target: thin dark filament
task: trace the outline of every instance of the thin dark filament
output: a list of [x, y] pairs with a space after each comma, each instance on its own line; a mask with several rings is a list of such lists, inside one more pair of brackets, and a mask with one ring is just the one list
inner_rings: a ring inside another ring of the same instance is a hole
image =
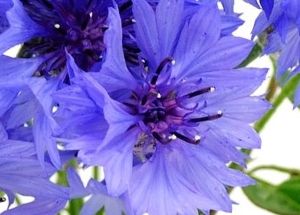
[[126, 18], [128, 19], [124, 19], [122, 22], [122, 27], [126, 27], [135, 23], [135, 20], [132, 18]]
[[120, 12], [123, 12], [128, 9], [132, 6], [132, 0], [131, 2], [130, 0], [126, 2], [119, 7]]
[[139, 53], [140, 51], [140, 49], [139, 48], [134, 46], [135, 45], [125, 44], [124, 43], [124, 48], [129, 49], [127, 50], [131, 51], [135, 53]]
[[223, 115], [223, 113], [218, 113], [216, 114], [203, 117], [189, 119], [189, 120], [187, 121], [196, 123], [198, 122], [202, 122], [216, 120], [222, 117]]
[[211, 92], [214, 90], [214, 87], [206, 87], [208, 88], [204, 88], [190, 93], [182, 97], [188, 98], [191, 98], [201, 95]]
[[161, 142], [163, 142], [163, 138], [156, 132], [153, 132], [152, 134], [154, 138]]
[[151, 80], [151, 84], [154, 85], [155, 85], [157, 81], [159, 76], [164, 68], [169, 64], [173, 62], [174, 59], [172, 57], [168, 57], [166, 58], [161, 62], [156, 70], [155, 74]]
[[173, 132], [172, 134], [176, 136], [178, 138], [186, 142], [192, 144], [196, 144], [194, 145], [199, 144], [200, 140], [198, 140], [192, 139], [184, 135], [177, 132]]

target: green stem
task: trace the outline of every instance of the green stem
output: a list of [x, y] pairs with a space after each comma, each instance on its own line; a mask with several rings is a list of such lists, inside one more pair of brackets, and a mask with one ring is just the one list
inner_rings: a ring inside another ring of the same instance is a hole
[[93, 176], [95, 180], [99, 180], [100, 176], [100, 172], [99, 167], [94, 167], [93, 170]]
[[263, 47], [262, 46], [258, 41], [253, 48], [249, 55], [239, 66], [239, 68], [244, 67], [245, 67], [255, 60], [256, 59], [262, 54]]
[[281, 93], [277, 96], [273, 103], [273, 108], [268, 111], [262, 118], [261, 120], [256, 123], [255, 128], [257, 132], [261, 132], [265, 127], [269, 121], [276, 112], [285, 99], [292, 95], [293, 91], [294, 92], [300, 81], [300, 76], [298, 75], [290, 80], [282, 89]]
[[273, 76], [270, 81], [268, 89], [269, 89], [269, 93], [268, 91], [265, 98], [267, 99], [265, 100], [271, 101], [272, 101], [272, 100], [274, 97], [276, 93], [278, 85], [275, 77]]
[[16, 195], [15, 200], [17, 205], [21, 205], [22, 203], [19, 197], [17, 196]]
[[250, 171], [249, 170], [248, 174], [251, 175], [255, 172], [261, 170], [274, 170], [285, 173], [292, 175], [300, 175], [300, 170], [295, 169], [291, 169], [283, 167], [281, 167], [274, 165], [261, 165], [263, 166], [259, 166], [254, 168]]

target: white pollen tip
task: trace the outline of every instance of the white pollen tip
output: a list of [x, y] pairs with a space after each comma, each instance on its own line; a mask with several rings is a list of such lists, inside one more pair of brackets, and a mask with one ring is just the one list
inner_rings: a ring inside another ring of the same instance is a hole
[[210, 90], [210, 92], [215, 92], [216, 91], [216, 87], [211, 87]]
[[136, 23], [136, 20], [135, 19], [131, 19], [132, 23]]
[[93, 16], [93, 12], [90, 12], [89, 15], [91, 19]]
[[175, 65], [176, 63], [175, 59], [174, 61], [173, 59], [171, 62], [172, 65]]
[[176, 135], [173, 134], [168, 137], [170, 141], [171, 140], [176, 140], [177, 139]]
[[220, 109], [217, 113], [218, 115], [222, 115], [223, 113]]
[[163, 97], [162, 96], [159, 92], [157, 95], [158, 100], [159, 99]]
[[56, 23], [55, 25], [54, 23], [54, 27], [57, 29], [59, 29], [61, 27], [60, 24]]
[[195, 135], [194, 139], [196, 140], [194, 141], [200, 141], [201, 140], [201, 136], [199, 135]]

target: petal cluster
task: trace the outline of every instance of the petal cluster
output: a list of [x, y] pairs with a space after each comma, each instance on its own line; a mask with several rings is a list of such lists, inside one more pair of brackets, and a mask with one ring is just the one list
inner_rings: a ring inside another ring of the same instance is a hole
[[[118, 1], [82, 0], [78, 1], [66, 0], [11, 0], [0, 9], [0, 40], [5, 42], [0, 44], [0, 149], [0, 190], [4, 191], [12, 203], [15, 193], [34, 197], [35, 201], [8, 210], [3, 214], [56, 214], [63, 209], [68, 200], [90, 196], [81, 210], [82, 215], [96, 214], [103, 206], [107, 214], [116, 215], [123, 213], [137, 215], [147, 213], [151, 215], [197, 214], [199, 210], [206, 214], [211, 210], [231, 211], [232, 203], [227, 193], [227, 187], [251, 185], [255, 182], [243, 173], [228, 167], [231, 162], [245, 167], [247, 157], [239, 148], [251, 149], [260, 147], [260, 138], [250, 125], [261, 117], [270, 107], [262, 96], [252, 96], [264, 80], [268, 70], [253, 68], [241, 68], [240, 64], [246, 59], [253, 47], [253, 42], [231, 35], [242, 22], [233, 10], [233, 0], [220, 0], [224, 10], [217, 9], [218, 1], [148, 0]], [[100, 182], [91, 178], [85, 187], [81, 179], [71, 167], [104, 167], [104, 180]], [[67, 170], [66, 186], [53, 184], [53, 174]], [[18, 57], [4, 56], [5, 51], [18, 44], [23, 44]]]
[[[254, 27], [252, 32], [253, 36], [265, 34], [261, 37], [267, 37], [266, 46], [264, 52], [266, 54], [277, 53], [281, 53], [278, 59], [277, 72], [277, 77], [280, 81], [287, 73], [290, 73], [287, 78], [291, 78], [299, 73], [300, 51], [300, 2], [293, 0], [279, 0], [272, 4], [270, 0], [270, 2], [267, 11], [266, 9], [261, 13], [257, 19]], [[294, 102], [297, 107], [300, 103], [300, 86], [296, 92]]]
[[[232, 36], [222, 36], [221, 18], [216, 7], [201, 7], [188, 19], [184, 19], [186, 6], [181, 1], [171, 0], [161, 0], [155, 9], [144, 0], [133, 2], [133, 12], [136, 22], [134, 27], [138, 46], [141, 50], [139, 67], [127, 67], [122, 51], [121, 36], [121, 22], [115, 11], [111, 10], [113, 27], [107, 30], [104, 40], [107, 45], [107, 58], [99, 72], [84, 73], [73, 62], [69, 66], [75, 74], [71, 86], [65, 88], [53, 96], [61, 108], [54, 114], [65, 129], [59, 140], [63, 142], [66, 149], [79, 151], [78, 156], [83, 163], [90, 166], [103, 166], [108, 193], [114, 196], [126, 195], [125, 200], [132, 209], [134, 214], [196, 214], [198, 209], [203, 211], [216, 210], [231, 211], [231, 202], [226, 191], [226, 186], [244, 186], [254, 183], [251, 179], [239, 172], [228, 168], [227, 163], [234, 162], [244, 166], [246, 157], [237, 148], [257, 148], [261, 145], [259, 137], [249, 125], [260, 117], [270, 106], [262, 97], [251, 96], [264, 79], [266, 74], [266, 69], [236, 68], [247, 57], [253, 46], [252, 42]], [[172, 11], [173, 17], [165, 16]]]

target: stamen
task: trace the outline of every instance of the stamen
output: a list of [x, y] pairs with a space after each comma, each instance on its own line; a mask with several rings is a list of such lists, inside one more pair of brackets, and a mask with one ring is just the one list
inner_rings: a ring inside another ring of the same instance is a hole
[[141, 62], [144, 68], [145, 72], [148, 72], [149, 70], [149, 68], [148, 61], [144, 59], [141, 59]]
[[152, 132], [153, 137], [158, 140], [158, 141], [163, 142], [163, 138], [156, 132]]
[[132, 6], [132, 1], [128, 1], [124, 3], [119, 7], [119, 10], [122, 12], [128, 9]]
[[201, 136], [200, 135], [196, 135], [194, 138], [195, 142], [199, 143], [201, 139]]
[[205, 88], [195, 91], [184, 96], [183, 97], [187, 98], [191, 98], [207, 93], [213, 92], [217, 89], [214, 87], [208, 87], [206, 88]]
[[135, 45], [124, 44], [124, 46], [123, 44], [124, 48], [129, 49], [127, 50], [131, 51], [135, 53], [139, 53], [141, 50], [137, 47], [133, 46]]
[[196, 139], [192, 139], [188, 137], [187, 137], [184, 135], [177, 132], [173, 132], [173, 136], [174, 135], [178, 138], [188, 143], [196, 145], [197, 144], [200, 142], [200, 138], [199, 140], [195, 138]]
[[190, 119], [187, 121], [195, 123], [200, 122], [209, 121], [216, 120], [222, 117], [223, 115], [222, 111], [218, 111], [218, 113], [214, 115], [210, 115], [205, 117], [195, 118]]
[[176, 140], [177, 138], [178, 137], [174, 134], [171, 135], [167, 138], [170, 140]]
[[125, 27], [133, 24], [136, 23], [136, 20], [132, 18], [127, 18], [129, 19], [124, 19], [123, 23], [122, 21], [122, 26]]
[[54, 23], [54, 27], [57, 29], [59, 29], [61, 27], [60, 24], [56, 23], [55, 25]]
[[159, 65], [154, 76], [152, 77], [151, 82], [152, 85], [155, 85], [157, 81], [159, 76], [162, 71], [166, 66], [167, 65], [171, 63], [173, 65], [175, 65], [176, 62], [175, 61], [172, 57], [168, 57], [164, 59]]
[[147, 99], [148, 99], [146, 95], [144, 96], [143, 97], [141, 101], [141, 105], [145, 105], [147, 101]]

